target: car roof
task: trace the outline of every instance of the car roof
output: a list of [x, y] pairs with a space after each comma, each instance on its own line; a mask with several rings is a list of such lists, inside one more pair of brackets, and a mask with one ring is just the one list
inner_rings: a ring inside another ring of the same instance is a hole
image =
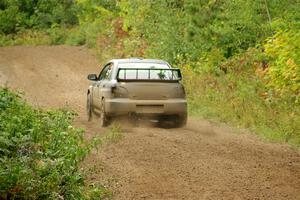
[[109, 62], [119, 63], [117, 64], [122, 63], [148, 63], [163, 64], [169, 65], [169, 63], [165, 61], [157, 59], [151, 59], [135, 58], [129, 58], [125, 59], [114, 59]]

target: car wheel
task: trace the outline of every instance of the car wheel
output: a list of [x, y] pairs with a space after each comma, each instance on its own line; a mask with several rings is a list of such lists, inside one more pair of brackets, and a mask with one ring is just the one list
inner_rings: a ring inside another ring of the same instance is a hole
[[179, 128], [185, 126], [187, 122], [187, 115], [173, 115], [171, 116], [162, 116], [159, 120], [159, 126], [165, 128]]
[[176, 116], [174, 123], [175, 127], [177, 127], [177, 128], [186, 126], [187, 122], [187, 115], [185, 114], [181, 115]]
[[162, 116], [159, 118], [158, 125], [159, 127], [166, 128], [174, 128], [175, 126], [175, 120], [174, 116]]
[[100, 118], [100, 125], [101, 127], [105, 127], [109, 125], [110, 123], [110, 118], [106, 115], [105, 108], [105, 103], [104, 98], [101, 103], [101, 107]]
[[86, 106], [87, 116], [87, 120], [90, 121], [92, 120], [92, 109], [91, 98], [91, 94], [89, 94], [91, 93], [87, 94], [87, 101]]

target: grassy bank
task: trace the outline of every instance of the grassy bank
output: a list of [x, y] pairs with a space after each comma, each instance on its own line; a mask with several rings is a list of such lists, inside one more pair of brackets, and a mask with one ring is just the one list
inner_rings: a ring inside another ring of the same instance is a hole
[[83, 130], [73, 127], [71, 123], [75, 115], [73, 112], [66, 110], [59, 110], [45, 111], [32, 108], [17, 95], [6, 88], [0, 88], [0, 184], [0, 199], [101, 199], [111, 194], [105, 189], [100, 187], [96, 187], [85, 185], [84, 179], [85, 175], [80, 170], [78, 166], [93, 147], [93, 143], [88, 143], [83, 140]]
[[[269, 100], [264, 93], [261, 94], [257, 93], [261, 84], [255, 80], [252, 80], [247, 77], [242, 77], [238, 80], [235, 80], [234, 75], [230, 74], [223, 77], [212, 77], [209, 75], [201, 75], [199, 78], [191, 80], [200, 84], [191, 83], [194, 87], [187, 86], [189, 95], [189, 110], [191, 115], [226, 123], [241, 128], [246, 128], [268, 140], [280, 142], [286, 142], [295, 146], [300, 147], [300, 111], [299, 106], [294, 105], [287, 100], [279, 99], [275, 99]], [[198, 91], [194, 91], [196, 87]]]
[[[194, 116], [199, 116], [203, 118], [226, 123], [239, 128], [245, 128], [255, 133], [261, 137], [270, 141], [285, 142], [300, 148], [300, 106], [293, 93], [290, 94], [280, 95], [275, 91], [270, 89], [267, 85], [261, 65], [261, 61], [250, 51], [250, 53], [244, 54], [233, 60], [233, 58], [226, 73], [221, 70], [217, 72], [199, 71], [194, 71], [190, 65], [183, 65], [184, 83], [187, 91], [189, 102], [189, 113]], [[230, 66], [236, 68], [233, 71]], [[235, 67], [239, 65], [239, 70]]]

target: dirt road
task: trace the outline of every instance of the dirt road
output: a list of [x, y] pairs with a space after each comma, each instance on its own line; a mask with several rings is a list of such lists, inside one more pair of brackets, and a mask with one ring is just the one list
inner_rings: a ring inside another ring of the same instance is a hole
[[[114, 191], [114, 199], [234, 199], [288, 199], [292, 200], [300, 199], [300, 153], [285, 145], [267, 143], [258, 139], [253, 135], [245, 133], [239, 133], [227, 127], [196, 118], [191, 118], [186, 128], [176, 129], [166, 129], [143, 127], [124, 128], [123, 133], [124, 137], [120, 142], [107, 144], [98, 151], [93, 152], [86, 160], [84, 166], [90, 173], [89, 182], [102, 182]], [[0, 83], [25, 92], [25, 97], [34, 105], [49, 108], [58, 108], [66, 105], [75, 109], [81, 114], [75, 124], [86, 128], [86, 138], [96, 134], [103, 134], [104, 130], [99, 127], [96, 121], [89, 123], [84, 120], [85, 93], [88, 82], [86, 78], [86, 74], [100, 71], [99, 64], [93, 55], [83, 47], [75, 47], [61, 46], [51, 47], [41, 46], [39, 47], [10, 47], [0, 48]]]

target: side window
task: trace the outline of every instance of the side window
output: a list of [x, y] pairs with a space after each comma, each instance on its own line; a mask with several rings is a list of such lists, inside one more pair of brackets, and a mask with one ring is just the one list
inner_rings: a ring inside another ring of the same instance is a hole
[[111, 76], [113, 65], [114, 64], [110, 63], [106, 65], [99, 76], [99, 80], [108, 80], [112, 77]]

